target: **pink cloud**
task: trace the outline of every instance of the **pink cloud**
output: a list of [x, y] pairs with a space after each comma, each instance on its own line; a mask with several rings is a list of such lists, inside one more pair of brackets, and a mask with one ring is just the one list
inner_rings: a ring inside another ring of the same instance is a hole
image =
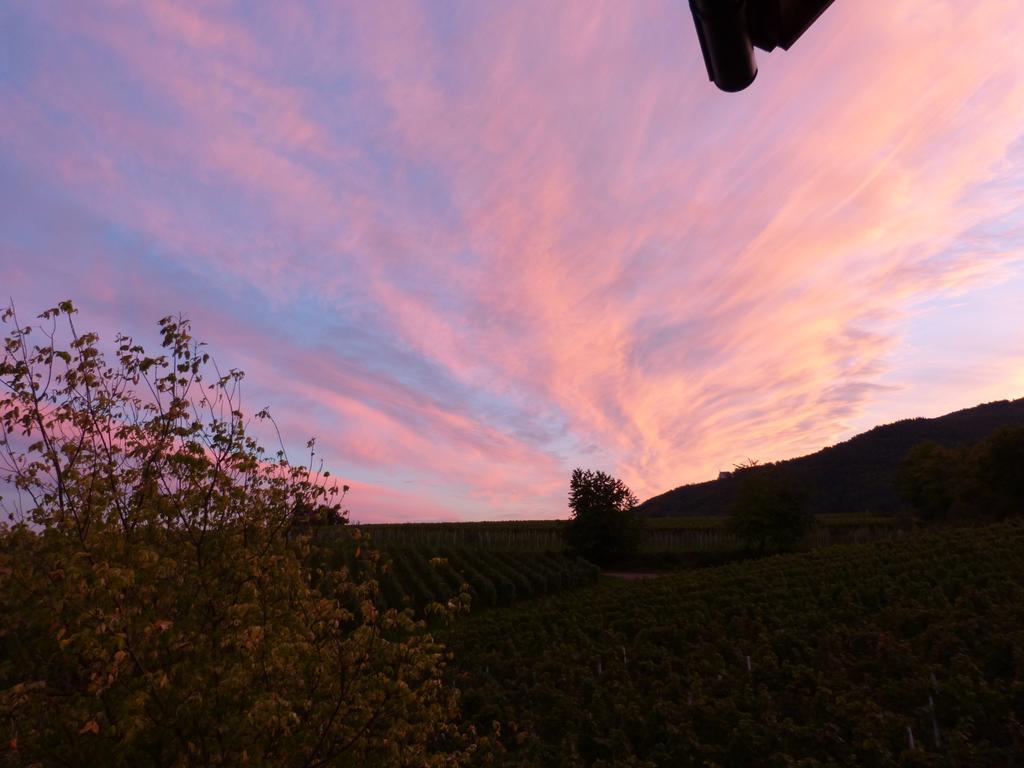
[[[656, 195], [680, 201], [682, 211], [627, 210], [602, 222], [592, 217], [614, 205], [617, 177], [602, 185], [588, 185], [587, 139], [563, 128], [549, 90], [523, 88], [523, 70], [500, 57], [525, 58], [535, 53], [520, 37], [503, 49], [470, 98], [431, 112], [429, 97], [394, 106], [413, 115], [398, 124], [413, 153], [437, 154], [473, 200], [466, 218], [481, 249], [492, 245], [495, 292], [481, 297], [499, 315], [514, 303], [529, 320], [508, 339], [489, 328], [487, 341], [500, 340], [487, 359], [501, 374], [552, 399], [571, 414], [574, 431], [591, 435], [618, 455], [620, 469], [651, 493], [686, 476], [700, 477], [743, 450], [778, 456], [811, 449], [844, 433], [846, 416], [858, 414], [898, 337], [899, 305], [922, 292], [946, 289], [990, 272], [998, 263], [979, 264], [972, 253], [945, 265], [927, 260], [971, 226], [977, 214], [962, 196], [991, 172], [1018, 137], [1022, 106], [1014, 11], [1010, 4], [958, 10], [951, 25], [949, 8], [915, 4], [913, 39], [898, 33], [909, 4], [863, 18], [850, 8], [831, 21], [835, 39], [809, 44], [801, 72], [789, 75], [772, 98], [795, 107], [792, 115], [767, 102], [750, 119], [756, 147], [757, 127], [785, 120], [794, 139], [770, 146], [773, 173], [760, 176], [744, 169], [743, 134], [726, 127], [722, 149], [699, 163], [724, 190], [707, 181], [687, 195], [665, 175]], [[640, 243], [685, 241], [706, 222], [695, 220], [692, 203], [703, 195], [719, 202], [715, 218], [736, 216], [735, 229], [717, 238], [703, 265], [681, 252], [692, 279], [652, 280], [621, 305], [611, 285], [622, 278], [623, 258]], [[637, 342], [636, 319], [652, 310], [702, 330], [722, 364], [711, 371], [676, 369], [662, 381], [631, 365], [629, 357]], [[476, 367], [455, 350], [481, 348], [475, 326], [462, 326], [414, 302], [403, 302], [397, 317], [411, 341], [464, 375]], [[451, 127], [488, 125], [483, 115], [495, 115], [496, 136], [483, 138], [483, 146], [501, 148], [482, 181], [462, 158], [468, 137]], [[768, 219], [754, 222], [742, 211], [750, 195], [723, 197], [738, 176], [757, 188], [754, 204], [776, 203]], [[596, 110], [607, 79], [574, 81], [572, 97]], [[822, 91], [822, 72], [836, 75], [842, 86], [801, 112], [797, 95]], [[719, 400], [723, 389], [737, 391], [733, 413], [701, 408], [701, 400]], [[948, 67], [948, 52], [953, 48], [986, 52]], [[701, 294], [682, 303], [671, 294], [682, 286]], [[884, 316], [883, 328], [864, 331], [860, 323]], [[689, 181], [688, 163], [675, 161], [678, 178]], [[857, 52], [862, 39], [874, 40], [870, 57]], [[580, 122], [589, 127], [598, 120], [592, 112]], [[721, 432], [723, 417], [737, 428]], [[634, 128], [646, 132], [649, 119]]]
[[[0, 129], [3, 150], [97, 218], [139, 233], [163, 255], [235, 296], [249, 290], [273, 308], [302, 316], [270, 339], [212, 306], [193, 311], [247, 366], [260, 391], [293, 408], [288, 431], [312, 435], [329, 422], [323, 446], [375, 485], [393, 515], [411, 496], [386, 496], [386, 474], [440, 484], [419, 498], [454, 515], [492, 516], [521, 508], [564, 514], [564, 481], [572, 465], [593, 463], [623, 476], [642, 496], [709, 476], [748, 455], [769, 460], [815, 450], [892, 411], [884, 404], [917, 379], [899, 355], [922, 300], [957, 292], [966, 296], [1020, 274], [1020, 239], [1004, 228], [995, 244], [971, 232], [982, 222], [1006, 220], [1020, 204], [1024, 168], [1013, 158], [1024, 126], [1024, 72], [1018, 4], [1004, 0], [979, 4], [900, 0], [865, 12], [854, 3], [837, 3], [791, 52], [764, 56], [755, 88], [736, 97], [716, 93], [705, 81], [686, 6], [678, 3], [525, 2], [455, 14], [412, 3], [351, 3], [274, 9], [259, 17], [239, 18], [228, 3], [185, 9], [170, 3], [68, 16], [52, 23], [85, 47], [74, 52], [85, 71], [102, 54], [162, 116], [134, 109], [117, 86], [98, 77], [67, 78], [59, 63], [37, 68], [30, 91], [0, 88], [20, 117]], [[429, 367], [436, 391], [396, 369], [326, 353], [309, 337], [307, 305], [357, 318], [404, 357]], [[980, 367], [950, 390], [915, 398], [922, 408], [970, 405], [992, 393]], [[116, 306], [107, 281], [93, 276], [80, 289]], [[75, 115], [70, 125], [52, 119], [55, 103]], [[1014, 368], [988, 360], [1016, 387]], [[524, 421], [494, 416], [500, 405]]]

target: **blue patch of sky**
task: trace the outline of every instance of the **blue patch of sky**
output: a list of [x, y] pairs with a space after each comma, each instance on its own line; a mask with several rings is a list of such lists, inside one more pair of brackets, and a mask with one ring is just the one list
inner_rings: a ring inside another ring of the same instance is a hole
[[9, 4], [0, 4], [0, 30], [2, 30], [3, 42], [0, 46], [0, 85], [15, 88], [26, 84], [34, 67], [34, 55], [43, 44], [44, 33], [29, 14], [19, 13], [14, 3]]
[[3, 226], [0, 230], [0, 241], [19, 250], [31, 251], [43, 239], [51, 236], [49, 232], [41, 231], [34, 224], [32, 213], [34, 208], [45, 204], [45, 198], [21, 167], [14, 165], [11, 156], [0, 155], [0, 222]]
[[[1024, 261], [1024, 204], [1003, 215], [979, 222], [963, 232], [949, 247], [929, 258], [928, 263], [938, 266], [945, 262], [956, 262], [976, 256], [1004, 256], [1011, 263]], [[941, 301], [942, 297], [935, 298], [927, 297], [922, 301], [925, 306], [931, 301]]]
[[[36, 185], [9, 164], [0, 163], [0, 200], [4, 200], [4, 241], [28, 253], [52, 253], [50, 221], [78, 222], [75, 227], [89, 243], [88, 253], [99, 253], [114, 275], [137, 275], [144, 284], [163, 286], [163, 301], [168, 304], [155, 310], [160, 314], [210, 307], [298, 346], [321, 345], [332, 351], [331, 365], [345, 366], [348, 362], [397, 382], [443, 409], [461, 412], [540, 447], [552, 442], [564, 444], [564, 417], [550, 409], [540, 414], [504, 394], [493, 394], [457, 380], [437, 363], [403, 345], [369, 308], [356, 302], [346, 305], [324, 299], [312, 291], [285, 302], [271, 302], [258, 285], [240, 280], [200, 261], [190, 261], [186, 267], [141, 233], [92, 214], [59, 190]], [[59, 260], [63, 286], [75, 285], [75, 274], [89, 269], [90, 264], [72, 254], [52, 254]], [[123, 315], [137, 317], [153, 304], [153, 297], [133, 296], [121, 289], [118, 298]], [[416, 418], [392, 403], [374, 403], [401, 420]], [[148, 338], [152, 328], [123, 329], [142, 338]], [[43, 302], [57, 300], [61, 297], [42, 297]], [[265, 391], [273, 383], [265, 383], [258, 388]]]
[[[957, 355], [950, 355], [951, 347], [960, 348], [964, 356], [983, 356], [985, 351], [1012, 353], [1016, 345], [1022, 342], [1018, 327], [1019, 312], [1024, 305], [1024, 269], [1017, 274], [1004, 282], [975, 289], [964, 295], [935, 297], [920, 304], [906, 334], [906, 343], [919, 350], [941, 350], [943, 358], [953, 367], [953, 359], [964, 359]], [[1024, 359], [1024, 348], [1015, 348], [1016, 355]]]
[[[555, 409], [549, 407], [538, 412], [532, 404], [507, 393], [494, 393], [457, 379], [435, 361], [403, 344], [379, 319], [379, 313], [357, 303], [345, 305], [310, 292], [287, 302], [272, 305], [250, 288], [253, 295], [235, 297], [240, 308], [263, 307], [261, 322], [265, 327], [303, 329], [288, 339], [288, 343], [314, 350], [323, 349], [331, 366], [351, 366], [394, 382], [441, 409], [460, 413], [515, 436], [536, 447], [548, 450], [565, 448], [565, 417]], [[401, 404], [392, 402], [383, 394], [372, 404], [403, 422], [415, 421], [420, 417], [403, 409]]]
[[[436, 51], [444, 54], [435, 58], [434, 83], [455, 97], [466, 94], [475, 88], [480, 72], [467, 64], [465, 57], [451, 54], [458, 51], [467, 49], [470, 35], [479, 35], [479, 29], [486, 26], [479, 16], [493, 13], [493, 9], [473, 0], [453, 0], [442, 4], [429, 4], [429, 12], [424, 14], [426, 24]], [[492, 46], [483, 46], [487, 51]]]
[[[181, 114], [172, 101], [162, 98], [161, 94], [150, 92], [140, 74], [128, 66], [116, 52], [82, 37], [59, 37], [59, 27], [51, 23], [37, 28], [36, 19], [30, 12], [19, 16], [14, 13], [16, 33], [8, 37], [5, 25], [3, 56], [13, 59], [15, 69], [24, 71], [44, 65], [53, 73], [65, 72], [70, 79], [87, 78], [89, 82], [102, 85], [104, 97], [112, 96], [116, 99], [118, 108], [157, 124], [166, 126]], [[60, 105], [51, 101], [45, 104], [51, 117], [81, 125], [76, 112], [61, 109]], [[0, 23], [10, 20], [0, 18]], [[55, 9], [53, 16], [61, 11]]]

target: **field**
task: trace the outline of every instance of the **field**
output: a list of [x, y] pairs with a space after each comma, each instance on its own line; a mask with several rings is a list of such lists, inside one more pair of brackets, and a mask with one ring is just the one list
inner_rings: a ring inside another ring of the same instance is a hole
[[[413, 545], [465, 547], [477, 547], [539, 552], [556, 550], [562, 548], [562, 531], [566, 520], [537, 520], [459, 523], [362, 524], [357, 527], [369, 535], [378, 546]], [[740, 544], [725, 528], [725, 518], [678, 517], [674, 518], [653, 518], [646, 520], [645, 538], [642, 548], [647, 553], [676, 552], [734, 551]], [[813, 545], [824, 545], [838, 542], [868, 540], [891, 537], [897, 533], [897, 521], [894, 517], [869, 515], [824, 515], [819, 517], [810, 538]]]
[[[468, 586], [473, 611], [512, 604], [520, 600], [547, 595], [593, 582], [599, 570], [587, 561], [566, 555], [562, 538], [565, 521], [559, 520], [458, 523], [434, 523], [355, 525], [364, 541], [384, 555], [384, 565], [375, 576], [380, 582], [382, 607], [412, 608], [417, 616], [426, 616], [431, 603], [445, 604], [459, 595], [463, 585]], [[648, 520], [640, 562], [671, 567], [704, 562], [657, 557], [661, 555], [705, 554], [712, 563], [734, 558], [740, 543], [726, 529], [722, 518], [661, 518]], [[831, 516], [820, 518], [810, 538], [811, 546], [824, 546], [837, 541], [870, 540], [900, 536], [893, 517]], [[360, 569], [355, 545], [345, 537], [335, 537], [328, 560], [333, 567], [344, 566], [356, 574]]]
[[482, 731], [499, 733], [501, 766], [857, 765], [1008, 766], [1024, 751], [1024, 530], [1020, 523], [925, 533], [897, 541], [845, 545], [629, 583], [603, 578], [596, 587], [469, 617], [455, 624], [446, 638], [454, 655], [450, 678], [462, 691], [463, 715]]
[[[509, 605], [518, 600], [546, 595], [593, 582], [599, 573], [598, 567], [584, 560], [554, 551], [548, 552], [421, 544], [384, 544], [378, 549], [384, 558], [374, 577], [379, 581], [382, 608], [412, 608], [417, 616], [426, 616], [432, 603], [445, 604], [459, 596], [464, 585], [469, 589], [472, 610]], [[334, 568], [344, 567], [358, 576], [364, 569], [364, 563], [359, 556], [361, 549], [356, 542], [344, 537], [331, 537], [322, 551], [324, 564]]]

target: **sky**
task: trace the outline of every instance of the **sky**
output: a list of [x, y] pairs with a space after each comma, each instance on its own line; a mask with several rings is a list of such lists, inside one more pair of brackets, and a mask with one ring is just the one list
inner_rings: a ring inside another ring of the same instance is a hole
[[244, 401], [250, 413], [269, 405], [293, 454], [313, 435], [327, 467], [353, 487], [346, 500], [352, 520], [379, 522], [565, 517], [569, 472], [579, 465], [620, 476], [641, 498], [711, 477], [748, 457], [768, 462], [808, 453], [880, 424], [1024, 395], [1024, 23], [1018, 0], [893, 0], [869, 4], [838, 0], [789, 52], [758, 53], [759, 78], [742, 94], [718, 93], [706, 78], [687, 3], [680, 0], [482, 0], [268, 3], [9, 0], [0, 11], [0, 295], [28, 315], [70, 298], [80, 309], [78, 323], [110, 339], [118, 331], [155, 342], [158, 318], [182, 312], [222, 366], [246, 370]]

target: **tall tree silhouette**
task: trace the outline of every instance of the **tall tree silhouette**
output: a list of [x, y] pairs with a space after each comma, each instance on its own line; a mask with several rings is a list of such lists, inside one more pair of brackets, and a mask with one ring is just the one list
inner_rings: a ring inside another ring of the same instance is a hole
[[623, 481], [604, 472], [575, 468], [570, 479], [569, 505], [572, 511], [572, 517], [566, 529], [566, 542], [575, 552], [600, 565], [607, 565], [621, 560], [636, 552], [642, 537], [641, 521], [634, 512], [638, 500]]

